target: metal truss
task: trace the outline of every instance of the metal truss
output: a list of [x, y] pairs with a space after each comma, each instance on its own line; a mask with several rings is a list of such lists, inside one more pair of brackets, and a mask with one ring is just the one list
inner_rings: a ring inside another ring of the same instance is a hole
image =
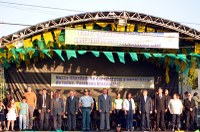
[[1, 38], [1, 42], [2, 41], [0, 46], [1, 48], [5, 46], [5, 45], [16, 41], [22, 39], [33, 36], [40, 33], [47, 31], [47, 30], [61, 28], [67, 25], [74, 25], [80, 23], [87, 23], [99, 21], [106, 21], [111, 22], [109, 21], [115, 22], [119, 20], [120, 19], [125, 19], [129, 22], [140, 22], [146, 24], [158, 26], [158, 27], [167, 29], [178, 32], [183, 35], [189, 37], [190, 37], [196, 40], [200, 40], [200, 32], [196, 30], [183, 25], [179, 23], [164, 19], [148, 15], [139, 13], [123, 11], [122, 12], [116, 11], [107, 11], [103, 12], [90, 12], [82, 14], [77, 14], [60, 18], [53, 20], [48, 21], [43, 23], [37, 24], [34, 26], [29, 27], [12, 34]]

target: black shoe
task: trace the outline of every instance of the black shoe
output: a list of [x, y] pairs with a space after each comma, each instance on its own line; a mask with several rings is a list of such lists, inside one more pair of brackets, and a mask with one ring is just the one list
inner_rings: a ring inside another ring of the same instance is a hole
[[106, 129], [106, 131], [110, 131], [110, 129]]

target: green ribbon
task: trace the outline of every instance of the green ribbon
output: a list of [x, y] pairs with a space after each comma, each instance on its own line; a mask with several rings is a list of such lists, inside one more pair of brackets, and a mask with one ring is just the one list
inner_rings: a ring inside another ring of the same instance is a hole
[[65, 61], [62, 55], [62, 50], [54, 50], [60, 58], [64, 61]]
[[124, 52], [117, 52], [117, 54], [119, 58], [120, 62], [125, 64], [125, 61], [124, 54], [125, 56]]
[[131, 52], [129, 53], [133, 61], [138, 61], [138, 57], [136, 53], [135, 52]]
[[77, 58], [76, 51], [74, 50], [66, 50], [66, 52], [68, 60], [70, 60], [70, 58], [75, 57], [73, 58]]
[[99, 51], [91, 51], [95, 57], [99, 57], [100, 55]]
[[103, 52], [107, 58], [110, 62], [115, 63], [115, 62], [112, 52], [103, 51], [105, 52]]

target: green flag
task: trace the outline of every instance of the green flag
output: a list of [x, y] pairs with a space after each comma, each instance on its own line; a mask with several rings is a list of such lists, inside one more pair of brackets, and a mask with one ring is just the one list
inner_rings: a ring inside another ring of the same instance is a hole
[[85, 50], [78, 50], [78, 53], [81, 55], [85, 54], [87, 51]]
[[149, 53], [145, 53], [147, 52], [143, 53], [143, 54], [147, 60], [148, 59], [153, 56]]
[[65, 61], [63, 57], [62, 56], [62, 50], [54, 50], [60, 58], [64, 61]]
[[153, 56], [156, 58], [162, 58], [164, 56], [160, 53], [153, 53]]
[[26, 53], [25, 49], [23, 48], [20, 48], [16, 49], [16, 52], [20, 53], [25, 55]]
[[44, 49], [41, 51], [49, 57], [52, 58], [50, 54], [49, 55], [49, 50], [47, 49], [44, 50]]
[[40, 42], [38, 39], [37, 43], [40, 49], [46, 49], [47, 48], [45, 42], [41, 40]]
[[112, 52], [108, 52], [104, 51], [105, 56], [107, 57], [110, 62], [115, 63], [114, 58]]
[[185, 54], [177, 54], [178, 58], [185, 62], [187, 62], [187, 58]]
[[7, 70], [10, 66], [10, 65], [7, 60], [8, 59], [3, 58], [3, 65]]
[[167, 56], [174, 59], [178, 59], [178, 58], [175, 54], [171, 53], [167, 54]]
[[136, 53], [134, 52], [130, 52], [132, 53], [129, 53], [133, 61], [138, 61], [138, 57]]
[[125, 64], [124, 53], [125, 52], [117, 52], [117, 54], [119, 58], [120, 62]]
[[58, 41], [61, 42], [65, 42], [65, 32], [61, 32], [58, 38]]
[[188, 55], [195, 57], [200, 57], [200, 55], [195, 53], [191, 53]]
[[70, 60], [70, 58], [75, 57], [73, 58], [77, 58], [76, 51], [74, 50], [66, 50], [66, 52], [68, 60]]
[[99, 51], [91, 51], [95, 57], [99, 57], [100, 55]]
[[17, 59], [18, 59], [18, 55], [15, 48], [13, 48], [10, 50], [13, 55], [14, 58]]

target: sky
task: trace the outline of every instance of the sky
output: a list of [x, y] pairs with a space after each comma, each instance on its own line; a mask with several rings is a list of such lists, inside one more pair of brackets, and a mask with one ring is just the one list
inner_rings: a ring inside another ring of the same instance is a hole
[[[85, 12], [108, 11], [126, 11], [142, 13], [166, 19], [177, 22], [195, 29], [200, 31], [200, 15], [199, 17], [200, 7], [199, 9], [200, 1], [198, 0], [141, 0], [0, 0], [0, 37], [8, 35], [18, 31], [27, 27], [23, 26], [17, 26], [1, 24], [2, 22], [7, 23], [16, 23], [28, 25], [36, 25], [37, 23], [41, 23], [50, 20], [58, 18], [75, 14], [80, 14]], [[41, 8], [37, 8], [25, 6], [21, 6], [9, 4], [1, 3], [3, 2], [9, 2], [13, 3], [26, 4], [40, 6], [44, 6], [58, 8], [65, 9], [67, 10], [58, 10]], [[68, 11], [73, 10], [75, 11]]]

